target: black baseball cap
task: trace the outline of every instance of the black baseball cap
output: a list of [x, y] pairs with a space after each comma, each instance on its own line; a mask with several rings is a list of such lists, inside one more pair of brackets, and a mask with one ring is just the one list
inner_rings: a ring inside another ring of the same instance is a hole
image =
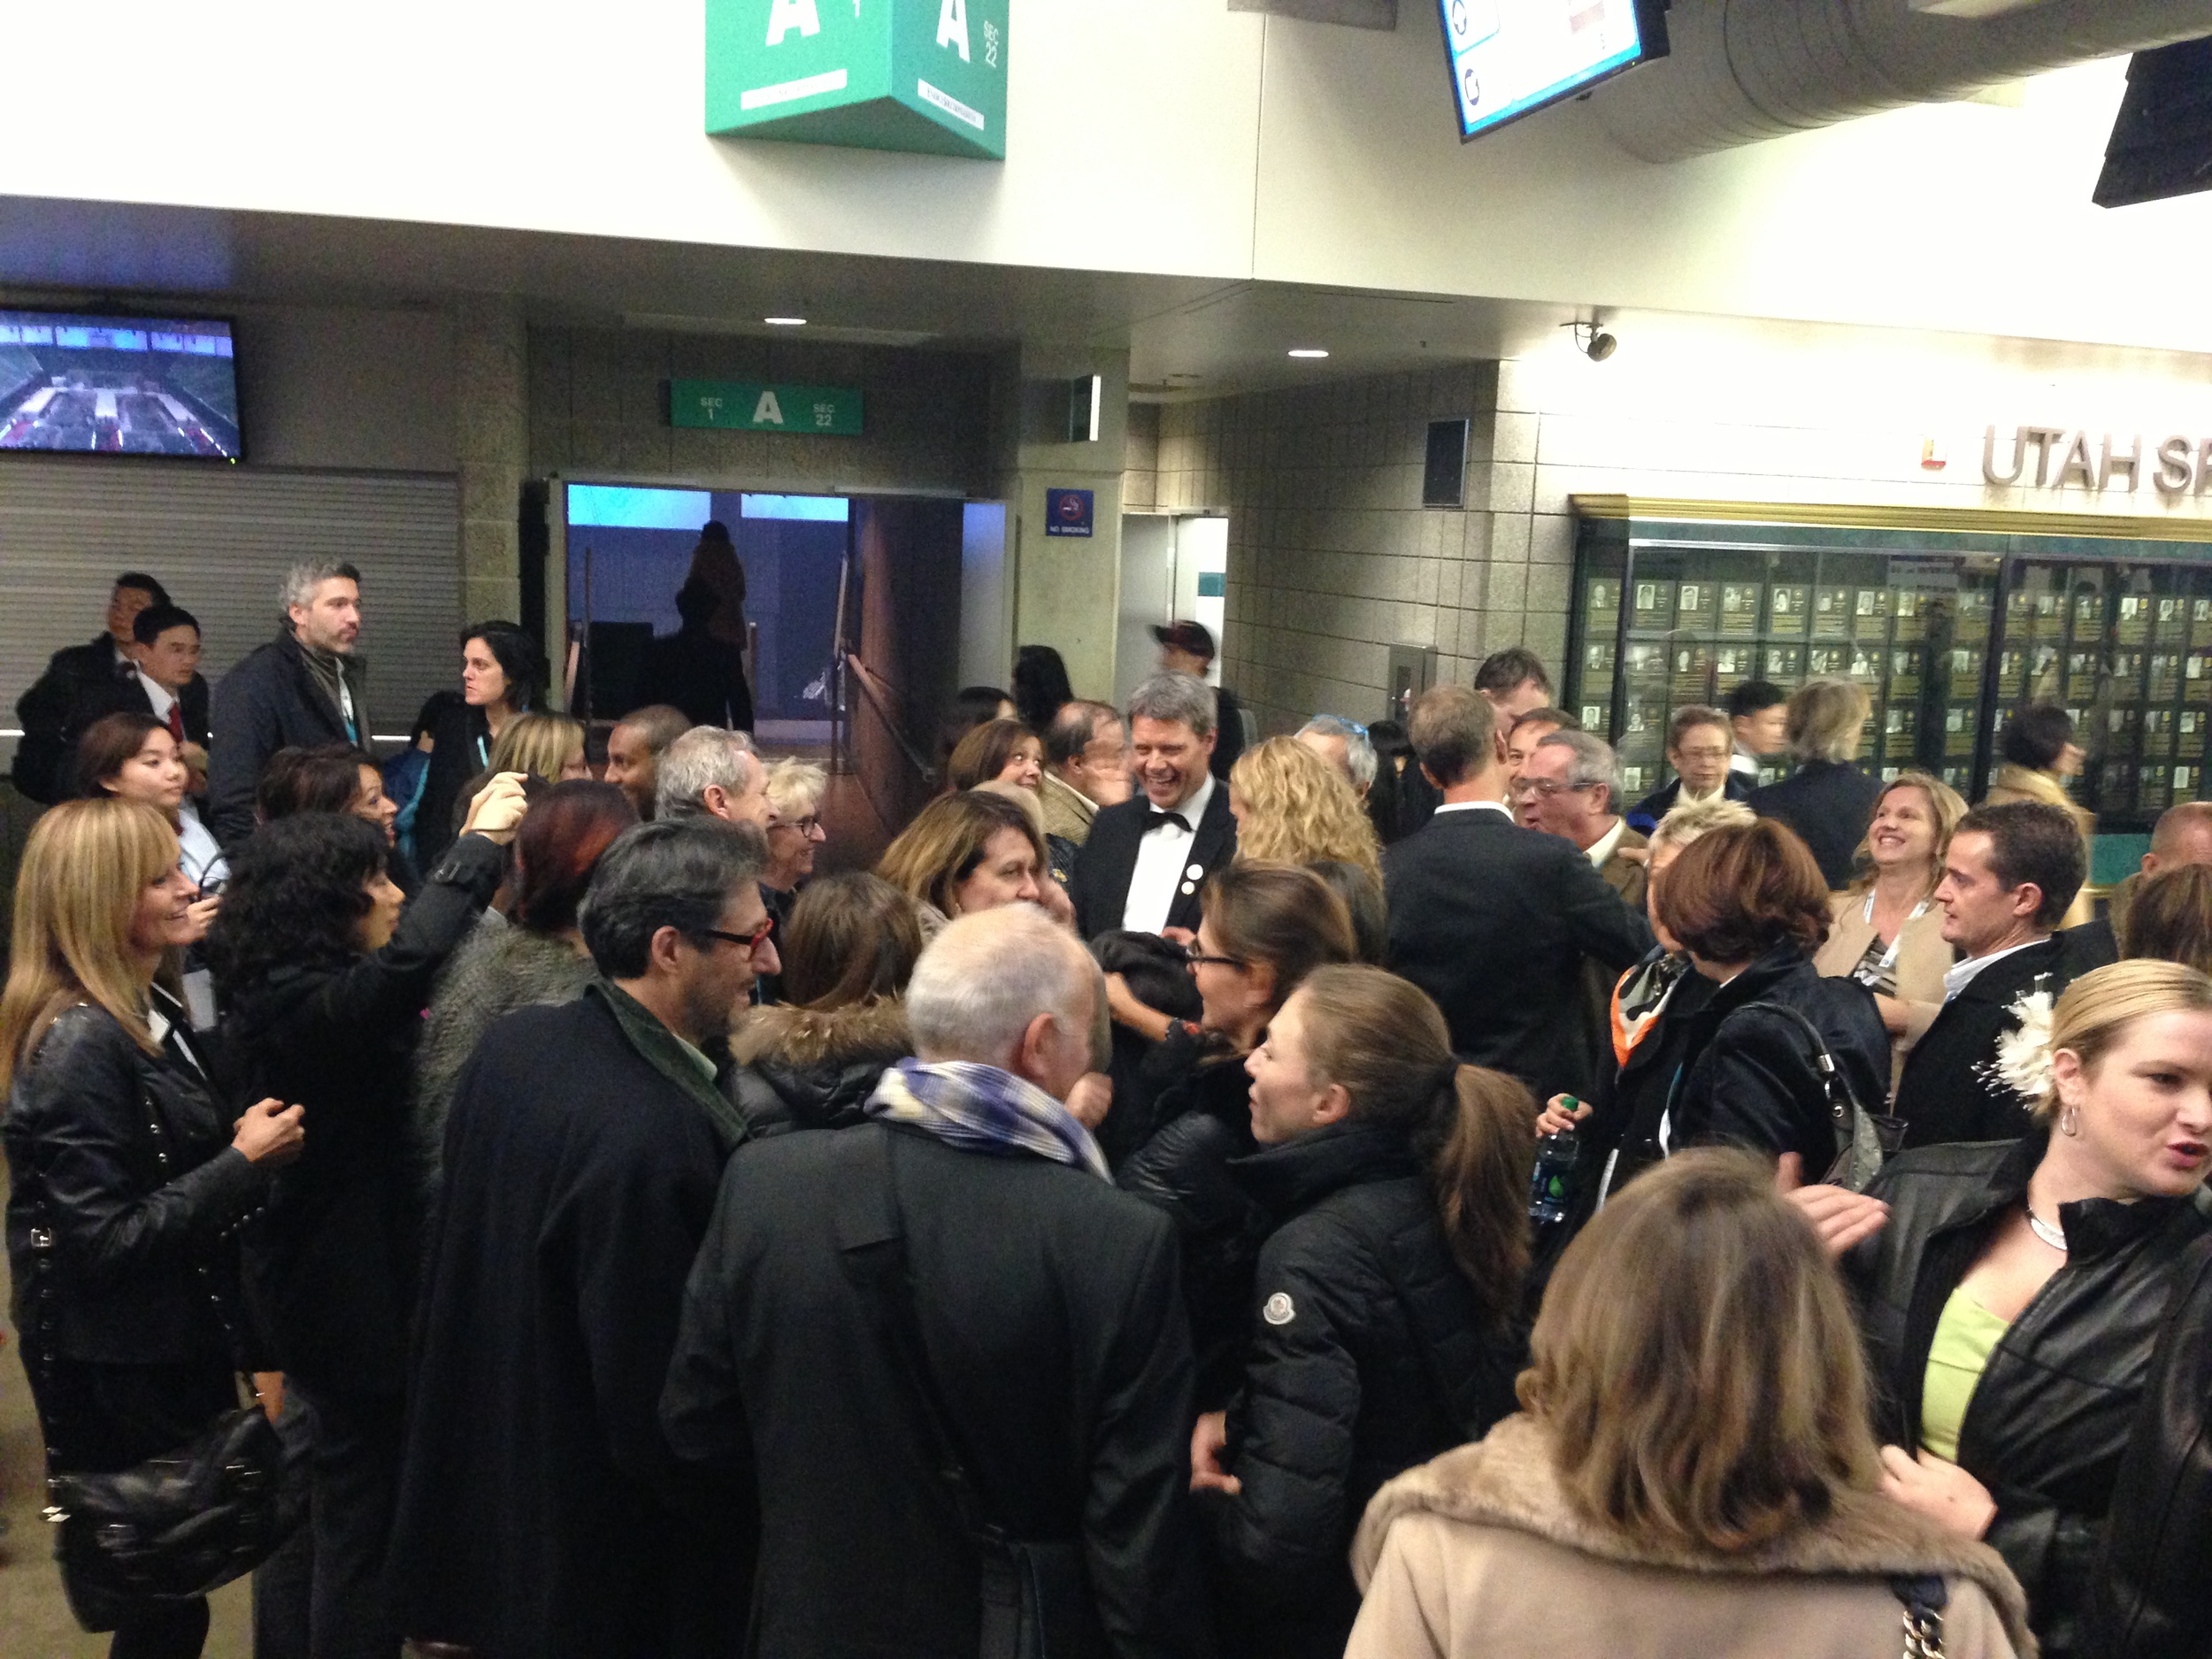
[[1211, 660], [1217, 654], [1215, 641], [1210, 630], [1195, 620], [1179, 619], [1167, 626], [1154, 625], [1150, 630], [1157, 642]]

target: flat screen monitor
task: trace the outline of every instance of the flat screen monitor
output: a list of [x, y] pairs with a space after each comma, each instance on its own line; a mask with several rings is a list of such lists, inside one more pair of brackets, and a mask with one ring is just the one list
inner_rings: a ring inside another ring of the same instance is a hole
[[1668, 52], [1663, 0], [1439, 0], [1463, 142], [1589, 88], [1599, 81]]
[[242, 455], [231, 324], [225, 320], [0, 311], [0, 451], [39, 451], [185, 457], [236, 463]]

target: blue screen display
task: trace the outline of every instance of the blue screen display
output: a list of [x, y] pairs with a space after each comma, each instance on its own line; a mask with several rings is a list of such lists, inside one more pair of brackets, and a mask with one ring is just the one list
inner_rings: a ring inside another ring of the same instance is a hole
[[228, 322], [91, 316], [0, 311], [0, 449], [165, 456], [237, 462], [242, 454], [231, 328]]
[[1666, 53], [1663, 23], [1642, 16], [1638, 0], [1439, 0], [1463, 139], [1472, 138], [1573, 94], [1621, 70]]

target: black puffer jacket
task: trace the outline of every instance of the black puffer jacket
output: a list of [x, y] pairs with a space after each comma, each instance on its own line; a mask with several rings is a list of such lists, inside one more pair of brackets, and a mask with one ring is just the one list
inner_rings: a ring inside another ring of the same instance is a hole
[[381, 951], [338, 962], [284, 967], [251, 984], [227, 987], [231, 1004], [222, 1026], [225, 1086], [241, 1102], [272, 1096], [306, 1107], [307, 1141], [302, 1156], [278, 1176], [265, 1217], [249, 1237], [248, 1280], [252, 1298], [275, 1343], [281, 1368], [330, 1388], [396, 1395], [405, 1387], [407, 1343], [422, 1229], [409, 1126], [413, 1059], [436, 974], [472, 929], [502, 877], [502, 849], [480, 834], [461, 837], [403, 914], [395, 937]]
[[[2070, 1256], [1997, 1344], [1971, 1398], [1959, 1434], [1958, 1462], [1994, 1495], [1999, 1509], [1985, 1540], [2001, 1552], [2029, 1594], [2031, 1623], [2051, 1659], [2090, 1652], [2080, 1632], [2113, 1489], [2184, 1251], [2212, 1225], [2192, 1200], [2143, 1200], [2129, 1204], [2097, 1200], [2060, 1207]], [[1920, 1443], [1923, 1386], [1935, 1328], [1944, 1304], [1999, 1226], [2024, 1200], [2028, 1180], [2048, 1143], [2046, 1130], [2017, 1142], [1955, 1144], [1907, 1152], [1887, 1163], [1868, 1191], [1892, 1206], [1886, 1226], [1846, 1258], [1846, 1271], [1861, 1294], [1863, 1331], [1877, 1396], [1877, 1426], [1886, 1442], [1916, 1450]]]
[[792, 1004], [752, 1009], [731, 1042], [733, 1065], [725, 1084], [726, 1092], [745, 1118], [750, 1138], [757, 1139], [803, 1129], [842, 1129], [866, 1121], [864, 1108], [887, 1068], [914, 1052], [902, 1002], [879, 1001], [820, 1011]]
[[[63, 1358], [107, 1364], [182, 1364], [205, 1361], [223, 1370], [249, 1356], [231, 1351], [208, 1293], [215, 1289], [235, 1331], [245, 1333], [238, 1310], [237, 1228], [267, 1192], [267, 1173], [229, 1146], [230, 1131], [200, 1079], [170, 1051], [149, 1055], [111, 1015], [93, 1004], [65, 1010], [17, 1072], [1, 1133], [12, 1173], [6, 1233], [19, 1330], [35, 1331], [42, 1299], [54, 1353]], [[51, 1232], [51, 1250], [34, 1248], [35, 1229]]]
[[2177, 1288], [2113, 1495], [2103, 1555], [2095, 1575], [2096, 1592], [2088, 1649], [2101, 1659], [2197, 1659], [2212, 1651], [2212, 1594], [2206, 1578], [2212, 1561], [2212, 1237], [2192, 1245], [2177, 1275]]
[[1178, 1025], [1146, 1063], [1148, 1072], [1170, 1064], [1180, 1070], [1158, 1093], [1156, 1110], [1162, 1125], [1116, 1171], [1117, 1185], [1165, 1209], [1174, 1217], [1181, 1246], [1184, 1292], [1198, 1364], [1198, 1399], [1202, 1411], [1222, 1408], [1241, 1383], [1254, 1268], [1269, 1225], [1267, 1217], [1231, 1171], [1231, 1161], [1259, 1150], [1250, 1131], [1249, 1080], [1242, 1059], [1221, 1039]]
[[1719, 1141], [1738, 1144], [1770, 1156], [1796, 1150], [1808, 1180], [1818, 1180], [1833, 1162], [1840, 1145], [1810, 1037], [1795, 1019], [1751, 1004], [1768, 1003], [1795, 1010], [1811, 1021], [1862, 1107], [1879, 1112], [1886, 1097], [1891, 1062], [1889, 1040], [1870, 993], [1854, 980], [1820, 976], [1798, 944], [1785, 941], [1714, 991], [1686, 1025], [1684, 1052], [1692, 1056], [1671, 1106], [1671, 1147]]
[[1513, 1381], [1525, 1355], [1525, 1333], [1486, 1319], [1442, 1235], [1428, 1180], [1400, 1133], [1346, 1121], [1234, 1162], [1235, 1176], [1278, 1223], [1258, 1258], [1246, 1385], [1229, 1411], [1227, 1465], [1242, 1491], [1211, 1506], [1211, 1529], [1231, 1611], [1223, 1623], [1236, 1648], [1258, 1656], [1341, 1655], [1360, 1601], [1348, 1568], [1349, 1541], [1369, 1500], [1386, 1480], [1485, 1432], [1515, 1409]]

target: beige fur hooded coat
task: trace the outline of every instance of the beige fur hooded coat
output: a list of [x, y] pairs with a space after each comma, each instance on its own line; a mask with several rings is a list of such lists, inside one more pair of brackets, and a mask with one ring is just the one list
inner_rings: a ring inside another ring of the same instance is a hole
[[1544, 1431], [1525, 1414], [1500, 1423], [1483, 1441], [1452, 1451], [1385, 1486], [1370, 1505], [1354, 1545], [1353, 1570], [1365, 1596], [1346, 1659], [1569, 1659], [1576, 1655], [1624, 1659], [1899, 1659], [1904, 1651], [1903, 1606], [1888, 1587], [1891, 1576], [1942, 1574], [1949, 1591], [1944, 1632], [1947, 1659], [2032, 1659], [2021, 1589], [1993, 1549], [1955, 1538], [1878, 1495], [1849, 1494], [1828, 1520], [1740, 1557], [1692, 1553], [1647, 1544], [1583, 1518], [1571, 1509], [1554, 1471]]

